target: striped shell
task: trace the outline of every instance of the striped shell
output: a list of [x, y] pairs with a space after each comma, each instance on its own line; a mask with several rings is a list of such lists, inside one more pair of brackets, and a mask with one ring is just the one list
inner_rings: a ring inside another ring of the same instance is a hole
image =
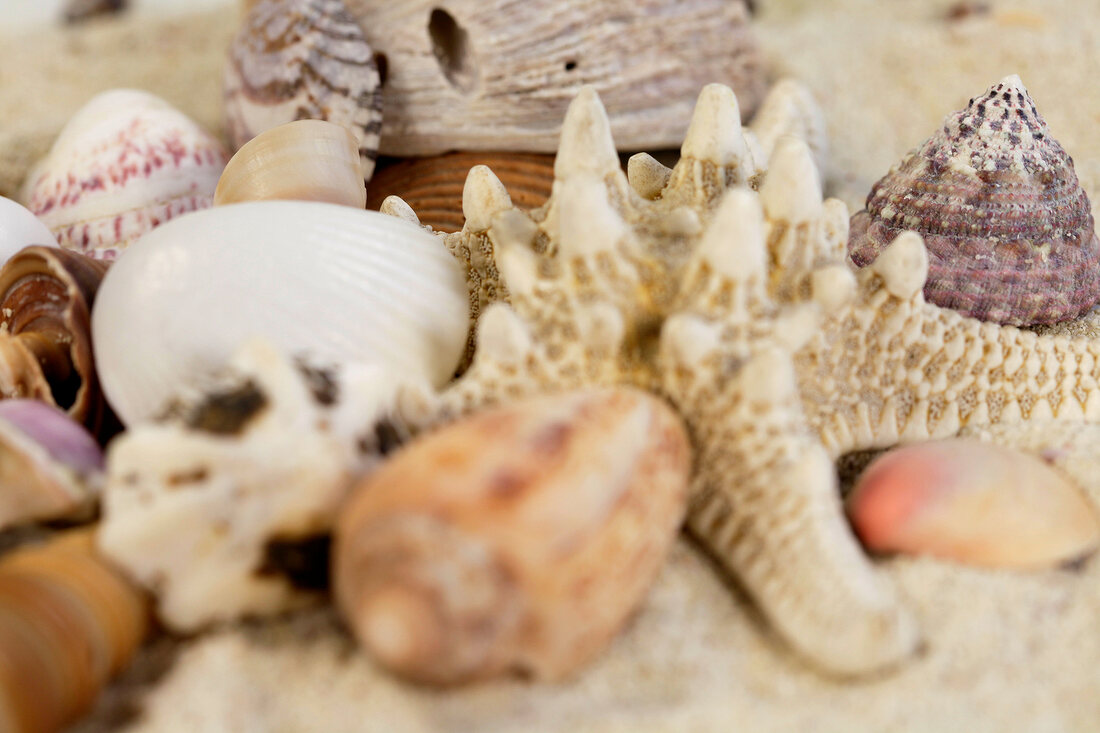
[[377, 210], [389, 195], [399, 196], [415, 211], [421, 223], [432, 227], [434, 231], [453, 232], [461, 230], [465, 220], [463, 212], [463, 190], [469, 170], [478, 165], [487, 165], [506, 187], [516, 205], [531, 209], [541, 207], [549, 197], [553, 181], [553, 155], [514, 153], [480, 153], [460, 152], [431, 157], [405, 160], [380, 170], [369, 186], [367, 208]]
[[231, 46], [224, 76], [226, 127], [235, 150], [263, 131], [299, 119], [320, 119], [342, 124], [353, 132], [358, 140], [363, 179], [369, 181], [374, 169], [382, 123], [380, 77], [373, 53], [356, 19], [349, 14], [342, 0], [263, 0], [252, 7]]
[[1015, 325], [1050, 323], [1080, 316], [1100, 299], [1100, 249], [1087, 196], [1078, 183], [1071, 158], [1053, 138], [1018, 76], [1009, 76], [945, 120], [944, 127], [872, 187], [865, 209], [852, 217], [849, 247], [852, 259], [858, 266], [868, 265], [901, 231], [916, 231], [924, 238], [929, 257], [929, 275], [924, 290], [926, 300], [980, 319]]
[[106, 681], [125, 668], [149, 631], [149, 614], [145, 596], [127, 579], [94, 552], [92, 531], [86, 529], [66, 533], [39, 546], [21, 549], [4, 557], [0, 569], [0, 731], [58, 731], [89, 710]]
[[217, 181], [227, 160], [221, 144], [189, 118], [163, 100], [140, 90], [116, 89], [97, 95], [71, 118], [46, 157], [30, 172], [21, 195], [27, 206], [53, 232], [61, 246], [101, 259], [113, 259], [139, 236], [178, 215], [210, 206]]
[[469, 320], [467, 285], [459, 264], [436, 237], [408, 223], [381, 214], [328, 203], [292, 201], [258, 201], [215, 207], [172, 222], [144, 237], [109, 270], [99, 290], [92, 318], [93, 345], [105, 394], [127, 427], [160, 414], [165, 406], [222, 368], [243, 343], [263, 336], [288, 354], [309, 356], [319, 364], [371, 363], [407, 380], [439, 386], [451, 379], [466, 344]]

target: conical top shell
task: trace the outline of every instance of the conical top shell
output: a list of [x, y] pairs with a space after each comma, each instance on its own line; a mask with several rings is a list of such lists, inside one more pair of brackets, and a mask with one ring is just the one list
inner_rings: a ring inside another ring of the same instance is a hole
[[915, 231], [924, 238], [929, 254], [929, 277], [924, 289], [926, 300], [980, 319], [1018, 325], [1061, 321], [1081, 315], [1100, 299], [1100, 240], [1095, 236], [1089, 201], [1078, 183], [1071, 158], [1052, 136], [1018, 76], [1010, 76], [971, 101], [967, 108], [948, 117], [938, 132], [873, 186], [864, 210], [853, 216], [849, 246], [852, 259], [858, 266], [868, 265], [901, 231]]

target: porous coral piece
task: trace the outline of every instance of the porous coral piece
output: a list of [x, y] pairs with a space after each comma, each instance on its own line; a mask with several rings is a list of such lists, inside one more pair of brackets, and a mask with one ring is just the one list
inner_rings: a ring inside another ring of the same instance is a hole
[[293, 363], [262, 342], [253, 342], [240, 351], [225, 382], [212, 386], [198, 403], [176, 406], [166, 421], [135, 426], [109, 446], [100, 549], [158, 596], [159, 617], [172, 629], [189, 632], [216, 621], [283, 611], [314, 598], [327, 582], [328, 532], [351, 480], [400, 433], [383, 419], [396, 392], [380, 370], [372, 368], [334, 370]]

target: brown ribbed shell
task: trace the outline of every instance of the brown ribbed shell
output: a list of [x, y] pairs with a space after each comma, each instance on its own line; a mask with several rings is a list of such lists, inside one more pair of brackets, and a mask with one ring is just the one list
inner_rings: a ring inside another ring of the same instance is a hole
[[1088, 197], [1079, 185], [1071, 158], [1052, 136], [1018, 77], [1009, 77], [945, 120], [943, 127], [871, 188], [864, 210], [852, 217], [849, 250], [856, 266], [867, 266], [901, 231], [915, 231], [923, 236], [929, 255], [929, 276], [923, 293], [928, 301], [980, 319], [1015, 325], [1050, 323], [1080, 316], [1100, 299], [1100, 242], [1095, 235]]
[[553, 181], [554, 156], [540, 154], [478, 152], [461, 152], [429, 157], [405, 160], [381, 169], [368, 186], [367, 208], [377, 210], [387, 196], [397, 195], [410, 205], [422, 222], [437, 231], [454, 232], [462, 229], [465, 221], [462, 210], [463, 188], [469, 170], [476, 165], [487, 165], [506, 187], [515, 205], [528, 210], [542, 206], [549, 197]]
[[32, 398], [59, 407], [104, 441], [118, 431], [118, 422], [103, 396], [96, 371], [90, 332], [90, 314], [99, 285], [107, 269], [107, 263], [66, 249], [33, 245], [18, 251], [0, 269], [0, 398]]
[[99, 558], [93, 547], [93, 530], [83, 529], [61, 535], [39, 546], [22, 549], [5, 556], [0, 565], [0, 731], [57, 731], [90, 709], [100, 691], [110, 678], [126, 667], [148, 632], [150, 621], [146, 597], [137, 587]]

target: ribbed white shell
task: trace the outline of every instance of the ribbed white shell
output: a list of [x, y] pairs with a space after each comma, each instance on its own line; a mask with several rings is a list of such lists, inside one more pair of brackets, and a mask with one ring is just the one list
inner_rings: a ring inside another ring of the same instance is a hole
[[154, 416], [173, 397], [189, 390], [206, 375], [226, 364], [234, 351], [247, 339], [261, 335], [292, 355], [309, 354], [312, 363], [374, 362], [393, 369], [400, 376], [441, 385], [451, 377], [465, 346], [468, 326], [468, 295], [463, 271], [438, 238], [411, 224], [376, 212], [323, 203], [274, 201], [230, 205], [181, 216], [144, 235], [110, 268], [98, 292], [92, 318], [93, 343], [102, 385], [109, 402], [127, 426]]

